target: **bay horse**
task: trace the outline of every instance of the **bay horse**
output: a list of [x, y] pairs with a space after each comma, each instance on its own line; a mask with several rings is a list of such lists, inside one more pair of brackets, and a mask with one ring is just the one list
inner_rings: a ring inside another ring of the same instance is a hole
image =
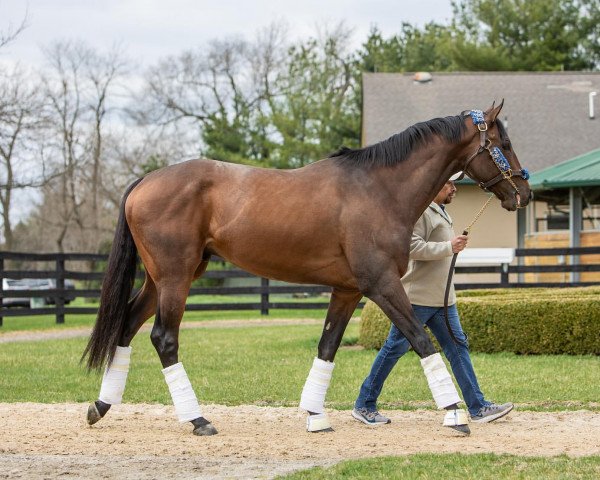
[[[296, 283], [319, 284], [333, 287], [318, 351], [303, 390], [300, 405], [307, 413], [308, 432], [332, 430], [323, 406], [334, 365], [333, 361], [350, 318], [363, 295], [377, 304], [405, 336], [419, 356], [437, 407], [448, 410], [443, 424], [468, 434], [466, 412], [456, 405], [461, 402], [443, 361], [414, 313], [400, 281], [408, 266], [410, 240], [414, 224], [447, 180], [460, 170], [495, 194], [507, 211], [526, 206], [531, 196], [526, 169], [522, 169], [498, 116], [503, 103], [484, 112], [477, 110], [418, 123], [384, 141], [359, 149], [342, 148], [327, 158], [301, 168], [289, 170], [264, 169], [204, 159], [188, 161], [159, 169], [137, 180], [125, 191], [103, 285], [97, 319], [82, 359], [87, 355], [88, 370], [106, 367], [98, 400], [88, 407], [88, 424], [98, 422], [113, 405], [121, 402], [130, 362], [130, 343], [144, 322], [156, 315], [150, 338], [159, 356], [179, 421], [192, 423], [195, 435], [210, 435], [218, 432], [204, 416], [182, 364], [178, 360], [178, 333], [191, 283], [205, 272], [211, 255], [217, 255], [258, 276]], [[131, 298], [138, 254], [147, 272], [142, 288]]]

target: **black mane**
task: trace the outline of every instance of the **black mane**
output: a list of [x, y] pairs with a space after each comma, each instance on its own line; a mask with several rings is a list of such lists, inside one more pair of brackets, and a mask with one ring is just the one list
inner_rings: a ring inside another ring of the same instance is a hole
[[496, 119], [495, 123], [497, 126], [499, 132], [500, 140], [501, 143], [504, 149], [510, 146], [510, 139], [508, 138], [508, 134], [505, 127], [502, 122], [498, 119]]
[[463, 115], [435, 118], [428, 121], [415, 124], [403, 131], [375, 144], [362, 148], [354, 149], [343, 147], [328, 156], [328, 158], [336, 158], [345, 163], [350, 163], [356, 166], [375, 167], [392, 166], [406, 159], [414, 149], [422, 145], [434, 135], [440, 136], [449, 142], [456, 143], [461, 139], [466, 128]]

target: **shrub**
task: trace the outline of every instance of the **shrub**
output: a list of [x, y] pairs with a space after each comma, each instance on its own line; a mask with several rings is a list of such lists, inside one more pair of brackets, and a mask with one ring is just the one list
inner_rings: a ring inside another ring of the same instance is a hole
[[391, 323], [389, 319], [375, 303], [369, 300], [366, 303], [361, 313], [361, 318], [359, 328], [359, 339], [358, 343], [364, 347], [370, 349], [374, 348], [379, 349], [383, 344], [389, 332]]
[[[472, 351], [491, 353], [505, 351], [523, 354], [589, 354], [600, 355], [600, 288], [596, 287], [586, 288], [552, 289], [513, 289], [459, 292], [458, 308], [464, 330], [469, 336], [469, 343]], [[359, 343], [367, 348], [380, 348], [388, 334], [389, 328], [389, 321], [377, 306], [368, 301], [361, 316]]]

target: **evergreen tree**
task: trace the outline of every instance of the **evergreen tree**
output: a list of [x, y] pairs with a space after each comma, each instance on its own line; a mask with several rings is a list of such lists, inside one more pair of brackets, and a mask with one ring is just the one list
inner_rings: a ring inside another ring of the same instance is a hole
[[273, 151], [273, 165], [279, 167], [299, 167], [324, 157], [328, 153], [337, 149], [342, 145], [358, 146], [360, 131], [360, 107], [358, 99], [358, 86], [360, 79], [360, 71], [356, 69], [354, 55], [345, 53], [348, 33], [341, 26], [321, 39], [312, 39], [291, 47], [288, 54], [287, 71], [278, 78], [276, 85], [280, 94], [270, 99], [271, 119], [277, 146]]
[[454, 17], [451, 27], [454, 39], [451, 50], [454, 62], [459, 70], [506, 70], [517, 71], [586, 70], [597, 69], [600, 63], [600, 2], [596, 0], [465, 0], [453, 4]]

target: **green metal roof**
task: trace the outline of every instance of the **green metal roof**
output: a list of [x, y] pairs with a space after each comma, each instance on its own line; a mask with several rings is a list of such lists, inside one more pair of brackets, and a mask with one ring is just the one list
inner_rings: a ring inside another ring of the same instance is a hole
[[529, 182], [533, 190], [539, 190], [576, 187], [600, 186], [600, 148], [531, 174]]

